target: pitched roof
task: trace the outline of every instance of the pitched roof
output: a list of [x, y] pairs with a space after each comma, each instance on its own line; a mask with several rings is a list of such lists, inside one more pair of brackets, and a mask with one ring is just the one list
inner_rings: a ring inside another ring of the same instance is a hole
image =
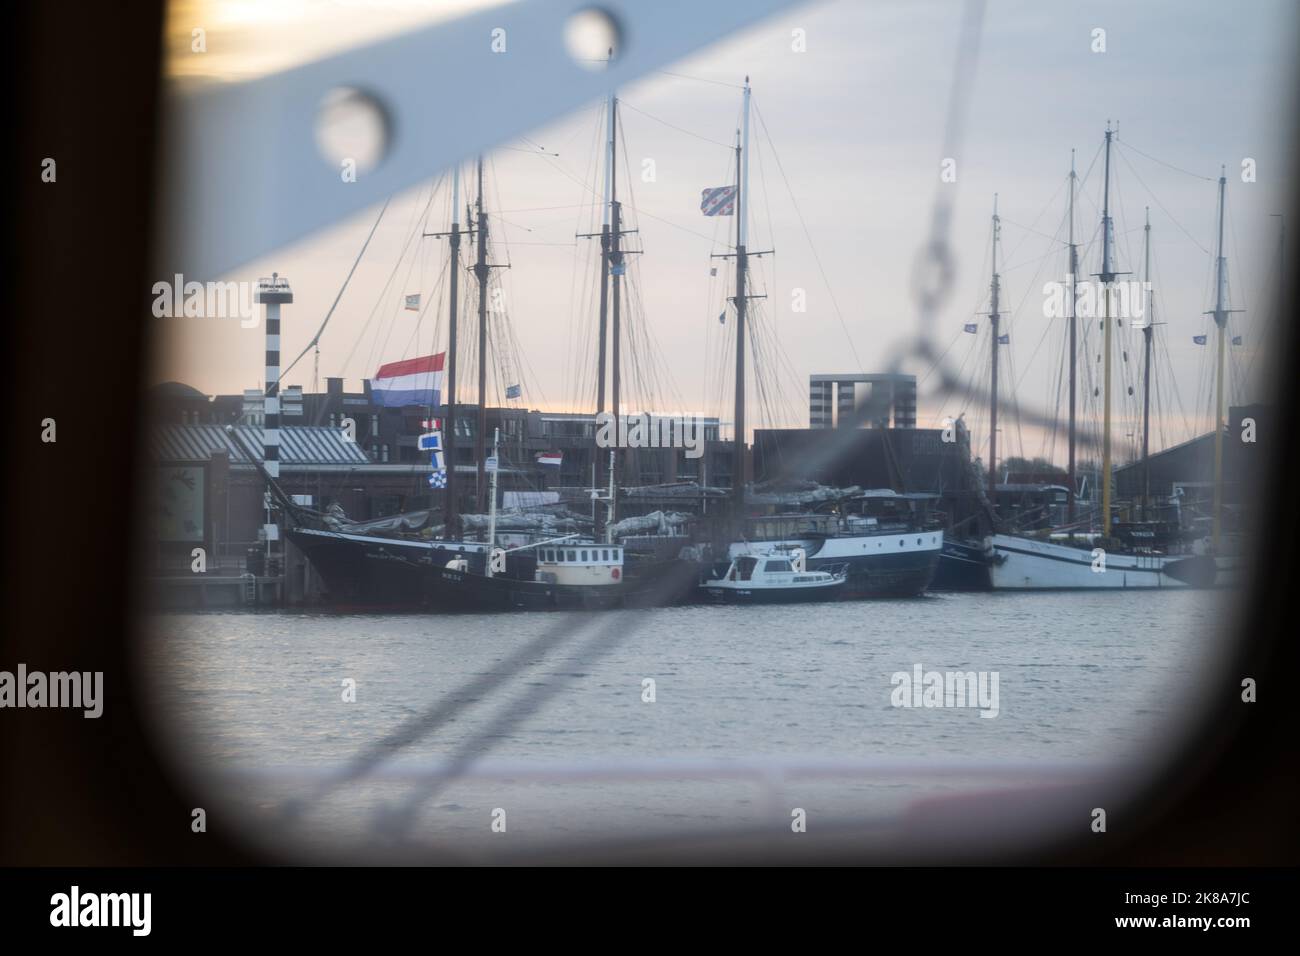
[[[257, 426], [232, 426], [238, 440], [219, 425], [185, 425], [169, 424], [155, 426], [151, 434], [150, 449], [152, 459], [159, 462], [208, 461], [214, 452], [226, 451], [232, 464], [251, 464], [252, 460], [245, 449], [251, 449], [261, 457], [263, 429]], [[284, 426], [280, 428], [280, 462], [291, 465], [365, 465], [371, 463], [357, 443], [345, 440], [341, 429], [328, 427]]]

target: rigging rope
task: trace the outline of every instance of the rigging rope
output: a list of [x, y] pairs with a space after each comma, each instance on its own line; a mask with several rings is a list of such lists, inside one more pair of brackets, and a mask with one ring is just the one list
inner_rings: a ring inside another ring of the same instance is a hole
[[343, 282], [320, 327], [304, 349], [299, 354], [281, 373], [281, 380], [295, 367], [298, 362], [308, 351], [317, 346], [322, 335], [352, 278], [391, 201], [391, 195], [385, 201]]

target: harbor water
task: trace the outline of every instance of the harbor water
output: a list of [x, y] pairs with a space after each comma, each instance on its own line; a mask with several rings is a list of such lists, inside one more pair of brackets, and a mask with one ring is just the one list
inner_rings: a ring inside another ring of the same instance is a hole
[[[166, 749], [227, 822], [298, 855], [375, 852], [386, 813], [410, 811], [396, 832], [399, 841], [473, 855], [509, 839], [515, 846], [707, 832], [790, 821], [790, 807], [804, 808], [810, 818], [889, 821], [919, 796], [1007, 780], [852, 774], [782, 780], [777, 788], [743, 775], [703, 778], [692, 769], [712, 761], [770, 766], [793, 760], [958, 762], [1051, 767], [1144, 758], [1204, 709], [1206, 671], [1223, 649], [1222, 624], [1232, 594], [1206, 591], [932, 594], [916, 599], [763, 608], [701, 606], [594, 614], [376, 615], [287, 612], [171, 614], [151, 618], [144, 656]], [[901, 692], [899, 674], [970, 671], [995, 680], [996, 696], [966, 706], [901, 706], [922, 701]], [[312, 789], [366, 753], [381, 757], [324, 791]], [[420, 770], [462, 760], [455, 778], [422, 776]], [[403, 739], [375, 746], [398, 730]]]

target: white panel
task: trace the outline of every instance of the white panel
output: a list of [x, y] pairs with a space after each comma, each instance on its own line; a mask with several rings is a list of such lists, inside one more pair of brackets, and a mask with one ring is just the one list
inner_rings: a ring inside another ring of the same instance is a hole
[[[168, 89], [164, 168], [164, 220], [159, 267], [163, 274], [219, 275], [380, 202], [467, 157], [531, 131], [792, 4], [791, 0], [659, 0], [655, 3], [608, 0], [600, 4], [621, 26], [620, 56], [606, 70], [579, 69], [564, 46], [565, 23], [580, 5], [572, 0], [530, 0], [483, 11], [458, 20], [404, 31], [279, 73], [242, 82]], [[341, 189], [340, 169], [325, 161], [316, 148], [315, 123], [322, 98], [341, 85], [363, 90], [378, 100], [395, 132], [380, 163]], [[493, 53], [494, 31], [504, 31], [505, 53]], [[250, 157], [275, 157], [250, 174]], [[487, 72], [490, 82], [469, 84], [464, 78]]]

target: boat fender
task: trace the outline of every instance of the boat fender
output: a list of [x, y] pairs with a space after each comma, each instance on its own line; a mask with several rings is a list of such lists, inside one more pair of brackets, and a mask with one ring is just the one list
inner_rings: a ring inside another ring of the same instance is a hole
[[617, 580], [621, 577], [621, 572], [619, 568], [616, 567], [611, 569], [611, 575], [612, 579]]

